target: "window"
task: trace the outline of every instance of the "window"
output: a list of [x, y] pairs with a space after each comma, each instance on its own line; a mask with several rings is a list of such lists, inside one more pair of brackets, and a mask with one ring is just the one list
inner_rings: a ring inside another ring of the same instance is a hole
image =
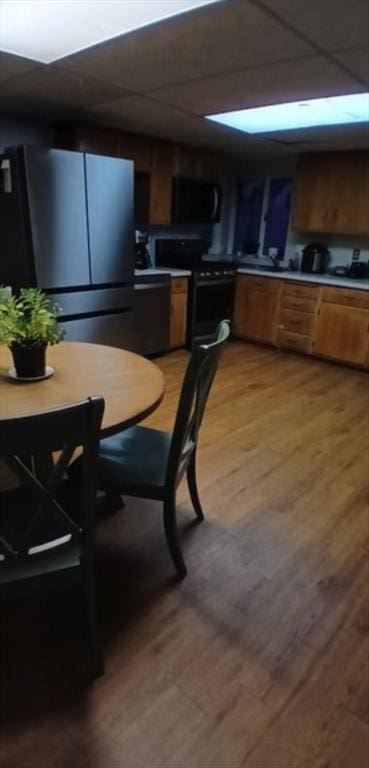
[[266, 179], [249, 177], [238, 183], [237, 193], [236, 214], [234, 241], [233, 249], [235, 254], [236, 252], [257, 254], [260, 242], [260, 229], [262, 217], [263, 203]]
[[[267, 256], [271, 247], [277, 250], [278, 258], [282, 259], [284, 256], [288, 232], [292, 192], [292, 179], [288, 177], [247, 177], [238, 183], [234, 241], [233, 249], [235, 253], [241, 253]], [[262, 252], [258, 251], [262, 243]]]
[[268, 255], [270, 247], [278, 249], [278, 258], [282, 259], [284, 256], [287, 237], [291, 203], [292, 191], [292, 178], [271, 178], [269, 188], [269, 192], [267, 209], [265, 221], [265, 228], [263, 246], [263, 255]]

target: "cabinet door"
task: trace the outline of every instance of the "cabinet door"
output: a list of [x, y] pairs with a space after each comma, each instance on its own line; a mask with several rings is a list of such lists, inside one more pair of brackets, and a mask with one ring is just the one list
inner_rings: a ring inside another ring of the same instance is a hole
[[330, 231], [330, 225], [332, 206], [332, 163], [329, 155], [321, 154], [307, 154], [300, 157], [293, 193], [293, 206], [292, 227], [297, 230], [304, 231]]
[[369, 230], [369, 153], [362, 151], [308, 154], [300, 157], [294, 189], [294, 201], [292, 227], [297, 230], [304, 231], [350, 234], [367, 234]]
[[61, 150], [33, 147], [25, 149], [26, 174], [29, 196], [29, 203], [37, 285], [42, 289], [87, 285], [90, 281], [86, 208], [84, 158], [80, 153]]
[[163, 142], [156, 142], [154, 146], [153, 153], [151, 176], [150, 201], [150, 223], [155, 224], [169, 224], [171, 216], [172, 176], [173, 165], [172, 148], [170, 144]]
[[133, 160], [136, 173], [150, 173], [152, 160], [152, 143], [149, 138], [128, 133], [121, 133], [119, 141], [119, 154], [121, 158]]
[[92, 284], [101, 284], [133, 281], [134, 261], [133, 206], [133, 165], [131, 161], [93, 155], [86, 155], [86, 179], [90, 244], [91, 276]]
[[246, 338], [247, 292], [247, 279], [246, 279], [238, 275], [236, 283], [236, 289], [234, 309], [232, 328], [233, 335], [242, 338]]
[[246, 336], [251, 339], [268, 343], [272, 343], [275, 341], [276, 329], [276, 317], [278, 305], [278, 293], [267, 293], [260, 290], [247, 290], [245, 299], [246, 303], [245, 325], [244, 328]]
[[360, 365], [364, 364], [368, 347], [369, 329], [369, 311], [364, 309], [347, 307], [343, 305], [322, 303], [318, 319], [314, 343], [314, 353], [320, 355]]
[[363, 152], [349, 152], [349, 153], [332, 154], [332, 173], [334, 177], [334, 182], [332, 196], [332, 207], [330, 221], [332, 232], [351, 234], [365, 234], [369, 232], [369, 153]]
[[220, 158], [216, 155], [199, 149], [177, 146], [174, 153], [173, 175], [178, 176], [201, 180], [207, 180], [215, 182], [222, 178], [222, 167]]
[[186, 339], [187, 302], [187, 293], [171, 293], [171, 307], [170, 330], [170, 348], [184, 346]]

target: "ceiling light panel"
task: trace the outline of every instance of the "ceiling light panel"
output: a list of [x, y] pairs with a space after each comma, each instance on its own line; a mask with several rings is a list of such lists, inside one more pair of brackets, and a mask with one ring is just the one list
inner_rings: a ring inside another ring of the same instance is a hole
[[0, 0], [0, 50], [35, 60], [47, 64], [58, 60], [68, 55], [158, 21], [217, 2], [220, 0]]
[[327, 126], [369, 122], [369, 93], [357, 93], [359, 94], [346, 95], [299, 101], [209, 115], [205, 118], [218, 123], [250, 134], [274, 132], [282, 130], [291, 130], [321, 126]]

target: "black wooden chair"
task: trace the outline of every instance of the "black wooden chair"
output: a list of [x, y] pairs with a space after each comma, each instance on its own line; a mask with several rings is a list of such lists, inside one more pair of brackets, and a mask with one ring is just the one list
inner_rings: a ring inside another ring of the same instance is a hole
[[218, 365], [221, 350], [230, 333], [229, 322], [223, 321], [218, 328], [213, 342], [207, 345], [200, 346], [192, 352], [183, 383], [173, 432], [169, 433], [145, 427], [137, 426], [100, 441], [98, 467], [98, 487], [113, 499], [119, 494], [163, 501], [164, 528], [169, 549], [179, 578], [183, 578], [187, 572], [178, 538], [176, 515], [176, 490], [181, 480], [186, 472], [191, 500], [199, 523], [204, 519], [198, 492], [196, 478], [196, 451], [199, 432], [208, 396]]
[[[0, 592], [6, 594], [28, 588], [50, 588], [72, 577], [80, 578], [84, 596], [91, 649], [92, 674], [102, 674], [104, 670], [98, 635], [95, 600], [94, 571], [94, 516], [96, 501], [96, 463], [104, 400], [98, 396], [76, 404], [30, 416], [0, 421], [0, 457], [10, 469], [18, 481], [17, 487], [0, 493]], [[67, 478], [66, 470], [76, 448], [81, 446], [83, 450], [80, 460], [81, 471], [77, 482]], [[37, 471], [35, 457], [48, 456], [48, 461], [43, 464], [45, 472]], [[51, 458], [52, 452], [61, 452], [54, 464]]]

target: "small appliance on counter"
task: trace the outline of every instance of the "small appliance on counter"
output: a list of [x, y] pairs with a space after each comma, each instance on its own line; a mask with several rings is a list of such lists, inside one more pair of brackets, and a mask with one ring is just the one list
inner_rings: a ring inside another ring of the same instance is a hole
[[338, 265], [334, 267], [332, 267], [329, 271], [329, 273], [334, 276], [343, 277], [347, 277], [349, 273], [349, 267], [346, 265]]
[[353, 261], [350, 266], [348, 270], [348, 277], [356, 279], [364, 279], [369, 277], [369, 264], [361, 261]]
[[147, 233], [139, 230], [135, 230], [135, 268], [144, 270], [150, 268], [150, 257], [148, 247], [148, 237]]
[[301, 272], [306, 273], [324, 274], [327, 273], [330, 255], [329, 251], [325, 245], [319, 242], [311, 242], [303, 249], [301, 265]]

